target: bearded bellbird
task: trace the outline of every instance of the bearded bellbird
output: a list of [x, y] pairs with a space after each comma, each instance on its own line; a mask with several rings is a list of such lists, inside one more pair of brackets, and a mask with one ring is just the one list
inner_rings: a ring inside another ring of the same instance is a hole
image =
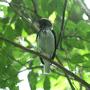
[[[37, 34], [37, 45], [40, 51], [40, 53], [51, 59], [53, 59], [55, 55], [56, 45], [56, 38], [55, 34], [53, 30], [52, 23], [47, 19], [43, 18], [38, 21], [39, 29], [40, 29], [38, 33]], [[40, 57], [41, 61], [44, 65], [44, 74], [48, 74], [50, 71], [50, 67], [51, 63], [46, 60], [45, 59], [45, 58]]]

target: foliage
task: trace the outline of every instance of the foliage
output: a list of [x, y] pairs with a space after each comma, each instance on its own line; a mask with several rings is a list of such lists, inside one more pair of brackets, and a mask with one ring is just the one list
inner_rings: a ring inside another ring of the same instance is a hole
[[[37, 51], [36, 46], [36, 39], [35, 41], [37, 31], [35, 26], [32, 23], [36, 20], [37, 20], [41, 17], [45, 18], [49, 18], [53, 24], [53, 26], [56, 36], [57, 42], [58, 40], [59, 34], [61, 31], [61, 25], [63, 15], [64, 1], [65, 0], [12, 0], [10, 4], [4, 3], [6, 4], [2, 4], [2, 1], [0, 1], [0, 37], [2, 37], [19, 44], [24, 47], [33, 49], [33, 50]], [[28, 75], [29, 84], [31, 88], [31, 90], [36, 90], [40, 88], [42, 88], [45, 90], [58, 90], [59, 87], [59, 90], [71, 90], [71, 87], [67, 79], [64, 71], [57, 67], [53, 65], [51, 65], [51, 73], [48, 75], [43, 75], [43, 73], [41, 63], [37, 55], [33, 54], [34, 53], [27, 52], [22, 49], [7, 42], [6, 42], [0, 38], [0, 88], [4, 88], [8, 87], [12, 90], [18, 90], [18, 89], [17, 85], [20, 81], [17, 76], [23, 66], [30, 70], [29, 74]], [[56, 52], [58, 58], [57, 60], [56, 56], [54, 60], [60, 64], [61, 61], [63, 65], [63, 66], [67, 68], [72, 72], [87, 82], [90, 83], [89, 76], [90, 78], [90, 70], [89, 72], [90, 64], [90, 24], [88, 20], [84, 20], [82, 17], [85, 12], [82, 8], [79, 3], [78, 3], [74, 0], [68, 0], [67, 7], [65, 13], [64, 35], [62, 39]], [[72, 81], [72, 85], [77, 89], [74, 90], [79, 90], [80, 87], [82, 87], [82, 90], [85, 90], [86, 86], [82, 86], [79, 82], [75, 81], [73, 77], [68, 78]], [[60, 47], [60, 46], [62, 42], [62, 47]], [[30, 19], [31, 20], [33, 21], [31, 23]], [[69, 73], [66, 74], [69, 76]], [[7, 2], [5, 1], [3, 0], [3, 2]]]

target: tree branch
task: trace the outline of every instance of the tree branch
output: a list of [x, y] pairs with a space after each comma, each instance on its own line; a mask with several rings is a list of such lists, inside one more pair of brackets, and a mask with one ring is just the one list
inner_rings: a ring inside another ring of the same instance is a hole
[[85, 12], [86, 14], [89, 18], [90, 20], [90, 11], [87, 7], [84, 2], [80, 0], [76, 0], [77, 2], [78, 3], [79, 3], [82, 8]]
[[62, 17], [61, 30], [59, 34], [59, 35], [57, 42], [56, 47], [57, 49], [60, 42], [60, 48], [62, 48], [62, 41], [64, 33], [64, 26], [65, 16], [65, 12], [67, 4], [67, 0], [65, 0], [64, 3], [63, 13]]
[[0, 40], [3, 41], [4, 41], [11, 44], [11, 45], [15, 45], [14, 46], [19, 48], [28, 52], [36, 55], [44, 58], [49, 62], [53, 64], [64, 71], [69, 75], [73, 77], [74, 79], [82, 84], [87, 87], [90, 88], [90, 84], [89, 84], [84, 80], [79, 77], [70, 71], [65, 68], [61, 65], [56, 62], [51, 60], [47, 57], [41, 54], [40, 53], [33, 50], [31, 50], [25, 47], [15, 43], [16, 42], [13, 42], [5, 38], [1, 37], [0, 36]]
[[[74, 86], [73, 86], [71, 81], [67, 73], [64, 71], [66, 77], [72, 89], [73, 90], [75, 90]], [[61, 65], [64, 67], [62, 63], [59, 59], [57, 55], [56, 56], [56, 57], [58, 61], [60, 64]]]
[[38, 14], [37, 5], [36, 1], [38, 0], [31, 0], [34, 8], [34, 12], [37, 17], [40, 18], [42, 17]]
[[16, 7], [18, 7], [15, 3], [11, 2], [10, 4], [7, 0], [2, 1], [9, 4], [9, 5], [17, 15], [19, 15], [24, 21], [25, 22], [26, 21], [29, 26], [33, 28], [33, 31], [34, 29], [37, 33], [38, 30], [35, 26], [32, 19], [30, 17], [26, 17], [19, 9], [18, 11]]

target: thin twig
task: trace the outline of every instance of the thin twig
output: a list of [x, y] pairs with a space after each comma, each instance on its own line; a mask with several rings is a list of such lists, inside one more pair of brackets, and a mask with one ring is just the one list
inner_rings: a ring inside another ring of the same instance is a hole
[[62, 18], [61, 29], [60, 33], [59, 34], [59, 35], [57, 42], [56, 47], [57, 49], [60, 42], [60, 48], [62, 48], [62, 41], [64, 33], [64, 26], [65, 16], [65, 12], [67, 4], [67, 0], [64, 1], [64, 6]]
[[[73, 90], [75, 90], [74, 86], [73, 86], [71, 81], [67, 73], [64, 71], [66, 77], [72, 89]], [[56, 57], [59, 63], [64, 67], [60, 60], [59, 59], [57, 55], [56, 56]]]

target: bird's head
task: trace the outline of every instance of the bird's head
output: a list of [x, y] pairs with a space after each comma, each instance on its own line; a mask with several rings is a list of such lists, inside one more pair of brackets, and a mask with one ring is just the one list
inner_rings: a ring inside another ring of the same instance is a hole
[[52, 27], [52, 23], [47, 19], [43, 18], [38, 21], [38, 22], [40, 30], [46, 30], [50, 29], [51, 31]]

